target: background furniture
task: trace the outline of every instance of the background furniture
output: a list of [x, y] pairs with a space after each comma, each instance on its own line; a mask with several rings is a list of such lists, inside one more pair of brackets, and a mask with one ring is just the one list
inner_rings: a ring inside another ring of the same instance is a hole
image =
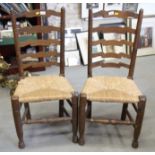
[[[14, 93], [12, 94], [11, 99], [13, 113], [17, 135], [19, 139], [19, 148], [24, 148], [25, 146], [23, 138], [23, 124], [42, 123], [65, 121], [71, 121], [73, 134], [73, 142], [77, 142], [77, 109], [78, 99], [77, 95], [72, 87], [68, 81], [65, 77], [64, 62], [64, 38], [65, 16], [65, 11], [62, 7], [61, 12], [57, 12], [53, 10], [49, 10], [45, 11], [37, 9], [29, 12], [25, 12], [16, 16], [13, 13], [12, 19], [16, 52], [17, 60], [19, 68], [19, 74], [21, 78], [18, 83], [17, 87]], [[59, 99], [59, 117], [50, 118], [46, 119], [41, 119], [33, 120], [31, 117], [29, 103], [32, 103], [46, 101], [54, 101]], [[50, 17], [51, 15], [60, 19], [60, 23], [59, 26], [35, 25], [21, 28], [17, 28], [16, 21], [17, 18], [28, 18], [39, 17], [37, 18], [46, 17]], [[24, 70], [31, 67], [46, 67], [53, 65], [59, 66], [60, 70], [59, 75], [34, 76], [27, 77], [23, 79], [24, 74]], [[18, 37], [26, 33], [30, 35], [39, 34], [42, 38], [34, 39], [36, 40], [30, 39], [25, 41], [21, 41]], [[52, 32], [56, 32], [60, 34], [60, 39], [53, 39], [43, 38], [43, 34], [49, 33]], [[35, 53], [24, 53], [22, 49], [28, 46], [32, 46], [39, 50]], [[64, 106], [65, 99], [68, 102], [71, 108], [71, 114], [68, 113]], [[49, 51], [45, 51], [45, 47], [50, 46], [54, 46], [59, 45], [60, 47], [60, 51], [54, 50], [48, 47]], [[25, 61], [26, 58], [34, 58], [46, 60], [46, 58], [49, 58], [48, 61]], [[23, 104], [26, 109], [22, 117], [20, 111]], [[60, 63], [58, 63], [56, 57], [60, 57]]]
[[[134, 128], [134, 132], [132, 146], [137, 149], [138, 145], [138, 140], [141, 130], [144, 112], [146, 100], [146, 98], [140, 91], [136, 85], [133, 79], [137, 50], [138, 43], [139, 39], [143, 15], [143, 10], [139, 10], [139, 14], [131, 12], [124, 12], [116, 10], [106, 11], [103, 10], [93, 14], [91, 8], [89, 11], [89, 23], [88, 46], [88, 78], [81, 93], [80, 98], [79, 121], [79, 131], [80, 135], [79, 140], [79, 144], [83, 145], [85, 141], [84, 138], [85, 124], [85, 120], [98, 123], [105, 124], [111, 124], [115, 125], [117, 124], [132, 125]], [[123, 105], [122, 112], [120, 120], [114, 119], [110, 119], [98, 118], [92, 117], [92, 102], [108, 102], [108, 104], [113, 103], [120, 103]], [[137, 23], [135, 28], [128, 27], [124, 26], [104, 27], [93, 27], [93, 21], [95, 17], [112, 18], [121, 18], [125, 19], [132, 18], [137, 19]], [[107, 75], [104, 74], [100, 76], [93, 76], [92, 70], [98, 66], [103, 67], [118, 68], [122, 67], [127, 69], [128, 74], [127, 77], [119, 76], [119, 73], [117, 76]], [[105, 52], [93, 52], [93, 46], [97, 45], [101, 43]], [[133, 118], [128, 109], [128, 105], [132, 105], [137, 115], [135, 121]], [[103, 32], [103, 39], [96, 40], [92, 37], [95, 32]], [[93, 63], [92, 59], [98, 56], [103, 57], [103, 61]], [[126, 39], [125, 34], [131, 34], [135, 38], [131, 41]], [[127, 53], [124, 47], [124, 53], [120, 47], [124, 45], [129, 46], [129, 53]], [[109, 37], [113, 33], [117, 36], [114, 38]], [[112, 46], [110, 50], [108, 50], [107, 46]], [[123, 35], [125, 37], [119, 37]], [[120, 35], [118, 38], [118, 33]]]
[[[14, 41], [13, 38], [2, 38], [2, 40], [0, 42], [0, 56], [1, 54], [4, 58], [4, 60], [11, 64], [11, 65], [7, 72], [5, 73], [8, 74], [14, 74], [18, 72], [18, 67], [16, 61], [17, 63], [16, 58], [16, 54], [14, 45]], [[0, 21], [3, 25], [3, 26], [7, 24], [8, 21], [11, 21], [11, 18], [10, 13], [8, 13], [0, 7], [0, 15], [1, 13]], [[30, 19], [29, 18], [28, 22], [33, 25], [36, 24], [41, 24], [41, 19], [37, 17], [36, 18]], [[31, 8], [28, 9], [39, 9], [43, 7], [43, 4], [37, 3], [32, 3], [28, 5], [32, 6], [31, 7]], [[34, 69], [35, 68], [28, 69], [31, 71], [40, 71], [46, 69], [43, 67], [38, 67]], [[23, 21], [23, 19], [21, 19], [17, 21], [19, 22], [19, 23]], [[4, 4], [9, 4], [7, 3], [6, 3]], [[27, 36], [24, 37], [27, 38]], [[20, 2], [19, 4], [21, 4]]]

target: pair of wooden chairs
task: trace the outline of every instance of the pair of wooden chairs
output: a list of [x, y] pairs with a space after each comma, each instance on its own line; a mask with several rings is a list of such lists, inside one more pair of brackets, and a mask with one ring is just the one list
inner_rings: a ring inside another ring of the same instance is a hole
[[[93, 14], [90, 8], [89, 13], [88, 58], [88, 78], [80, 95], [80, 105], [78, 108], [78, 95], [65, 77], [64, 62], [64, 39], [65, 17], [65, 11], [62, 7], [61, 12], [58, 12], [51, 10], [44, 11], [40, 10], [35, 10], [18, 15], [12, 15], [12, 20], [14, 35], [17, 60], [18, 62], [20, 79], [14, 92], [11, 96], [12, 108], [17, 135], [19, 139], [19, 148], [24, 148], [25, 146], [23, 138], [23, 124], [42, 123], [61, 121], [71, 121], [73, 132], [73, 142], [78, 142], [77, 132], [79, 123], [79, 144], [84, 145], [84, 132], [86, 117], [88, 121], [106, 124], [118, 124], [133, 125], [134, 129], [134, 136], [132, 146], [136, 148], [138, 145], [138, 139], [141, 129], [145, 106], [146, 99], [137, 87], [133, 80], [133, 76], [135, 64], [138, 43], [139, 39], [143, 13], [142, 9], [137, 15], [137, 13], [117, 11], [101, 11]], [[92, 118], [91, 113], [92, 103], [93, 101], [102, 102], [121, 102], [123, 106], [121, 120], [109, 120]], [[59, 117], [57, 118], [42, 119], [36, 120], [31, 119], [29, 103], [45, 101], [49, 101], [51, 100], [59, 100]], [[137, 19], [137, 24], [135, 29], [130, 28], [125, 26], [121, 27], [93, 27], [93, 18], [100, 16], [106, 18], [116, 17], [126, 19], [131, 17]], [[25, 19], [26, 18], [36, 18], [49, 17], [51, 16], [55, 16], [60, 18], [60, 26], [51, 26], [39, 25], [20, 28], [16, 26], [16, 20], [19, 18]], [[127, 78], [118, 76], [92, 76], [92, 69], [97, 66], [106, 67], [118, 67], [116, 68], [124, 67], [128, 69], [129, 71]], [[48, 66], [52, 65], [56, 65], [60, 67], [60, 75], [36, 76], [32, 76], [24, 78], [24, 70], [37, 67]], [[98, 40], [93, 40], [93, 33], [97, 32], [122, 34], [126, 36], [130, 34], [134, 35], [134, 40], [108, 40], [104, 39]], [[108, 53], [105, 52], [93, 53], [94, 46], [99, 44], [106, 46], [113, 45], [119, 46], [126, 45], [130, 51], [128, 53], [124, 52], [118, 53], [117, 52], [113, 53], [112, 52]], [[55, 31], [60, 34], [60, 39], [42, 39], [43, 34], [47, 34]], [[129, 64], [123, 63], [125, 62], [117, 63], [107, 62], [105, 58], [113, 58], [111, 60], [124, 58], [128, 60]], [[134, 108], [137, 113], [136, 120], [133, 119], [127, 108], [130, 103]], [[21, 41], [19, 37], [24, 34], [29, 35], [37, 35], [36, 39], [27, 40]], [[29, 46], [35, 46], [38, 51], [35, 53], [25, 53], [25, 48]], [[60, 52], [56, 51], [56, 48], [48, 51], [43, 51], [48, 45], [60, 46]], [[65, 99], [68, 102], [72, 110], [72, 114], [70, 115], [65, 108], [64, 103]], [[28, 57], [35, 58], [41, 60], [36, 62], [29, 62], [24, 59]], [[102, 61], [93, 63], [92, 59], [96, 57], [103, 57]], [[23, 104], [26, 109], [22, 117], [20, 110]], [[60, 63], [54, 58], [59, 56], [60, 60]], [[43, 62], [43, 59], [49, 57], [48, 61]], [[130, 119], [126, 120], [126, 115]]]

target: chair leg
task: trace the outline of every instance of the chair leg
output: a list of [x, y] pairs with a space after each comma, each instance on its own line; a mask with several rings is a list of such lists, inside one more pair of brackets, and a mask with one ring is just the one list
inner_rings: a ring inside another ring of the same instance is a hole
[[64, 104], [64, 100], [59, 100], [59, 117], [63, 117], [64, 115], [63, 114]]
[[13, 96], [11, 100], [12, 104], [12, 108], [14, 120], [16, 131], [19, 141], [18, 145], [20, 149], [21, 148], [24, 148], [25, 146], [23, 138], [23, 130], [21, 117], [20, 112], [20, 104], [18, 98], [14, 97]]
[[26, 116], [27, 119], [31, 119], [31, 115], [29, 103], [24, 103], [25, 111], [27, 109], [28, 110]]
[[121, 120], [125, 120], [126, 118], [126, 112], [128, 107], [128, 103], [124, 103], [122, 109]]
[[72, 141], [75, 143], [77, 143], [78, 139], [77, 135], [78, 125], [78, 94], [76, 93], [75, 92], [72, 96], [72, 125], [73, 137]]
[[85, 141], [84, 139], [85, 125], [85, 120], [86, 116], [85, 109], [87, 103], [86, 96], [85, 94], [81, 94], [80, 96], [80, 100], [79, 113], [79, 143], [80, 145], [84, 145]]
[[138, 140], [141, 130], [143, 119], [145, 108], [146, 101], [146, 97], [144, 96], [140, 96], [139, 98], [140, 100], [138, 104], [138, 109], [136, 119], [135, 125], [134, 134], [132, 145], [133, 148], [138, 148]]
[[87, 108], [87, 118], [91, 118], [92, 114], [92, 102], [90, 101], [88, 101]]

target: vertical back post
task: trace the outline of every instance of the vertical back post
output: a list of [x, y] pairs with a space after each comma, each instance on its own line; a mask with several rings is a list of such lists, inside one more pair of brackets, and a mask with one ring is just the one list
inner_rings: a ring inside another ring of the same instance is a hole
[[89, 16], [88, 31], [88, 77], [92, 77], [92, 15], [93, 17], [92, 13], [92, 9], [89, 9]]
[[21, 77], [23, 76], [24, 72], [22, 68], [22, 64], [21, 59], [20, 49], [18, 43], [18, 35], [16, 25], [16, 17], [14, 13], [12, 11], [11, 17], [13, 29], [14, 36], [14, 40], [15, 44], [14, 43], [15, 48], [17, 61], [18, 65], [18, 70], [20, 78]]
[[137, 54], [138, 43], [140, 38], [140, 34], [142, 22], [143, 16], [143, 10], [142, 8], [139, 12], [138, 20], [136, 28], [136, 34], [134, 42], [133, 51], [131, 57], [131, 61], [129, 70], [128, 77], [132, 79], [133, 77], [135, 67], [135, 63]]
[[60, 55], [60, 74], [61, 76], [65, 76], [65, 72], [64, 67], [65, 67], [64, 54], [64, 49], [65, 51], [64, 47], [65, 41], [64, 40], [64, 36], [65, 22], [65, 9], [63, 8], [61, 8], [61, 24], [60, 22], [61, 28], [61, 36], [60, 34], [61, 40]]

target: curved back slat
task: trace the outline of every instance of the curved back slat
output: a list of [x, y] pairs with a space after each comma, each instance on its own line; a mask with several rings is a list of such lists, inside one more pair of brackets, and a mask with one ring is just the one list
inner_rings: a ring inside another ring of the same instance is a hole
[[118, 59], [125, 58], [130, 59], [130, 55], [125, 53], [117, 53], [119, 54], [115, 53], [105, 53], [101, 52], [103, 53], [99, 52], [101, 53], [93, 53], [92, 55], [93, 59], [95, 57], [99, 57], [99, 56], [103, 58], [120, 58]]
[[138, 14], [133, 12], [128, 11], [124, 12], [117, 10], [110, 10], [108, 11], [102, 10], [93, 14], [93, 17], [100, 17], [109, 18], [113, 17], [118, 18], [138, 18]]
[[47, 40], [43, 39], [45, 40], [38, 39], [36, 40], [28, 40], [23, 42], [19, 42], [19, 47], [32, 46], [48, 46], [52, 44], [59, 45], [60, 45], [60, 40], [54, 39], [49, 39]]
[[95, 63], [94, 62], [93, 67], [98, 67], [99, 66], [104, 67], [108, 67], [115, 68], [113, 67], [117, 68], [124, 67], [129, 69], [129, 64], [123, 63], [122, 62], [116, 63], [108, 63], [98, 62], [100, 63]]
[[52, 10], [46, 10], [34, 9], [36, 10], [32, 10], [29, 12], [24, 12], [17, 15], [17, 18], [23, 18], [21, 17], [28, 18], [32, 18], [42, 16], [47, 17], [54, 16], [61, 17], [61, 12], [59, 12]]
[[108, 45], [115, 45], [120, 46], [124, 45], [124, 44], [129, 46], [133, 46], [133, 42], [126, 40], [108, 40], [100, 39], [102, 40], [92, 41], [92, 45], [94, 46], [99, 44]]
[[56, 31], [60, 32], [60, 27], [52, 26], [42, 26], [39, 25], [31, 27], [27, 27], [19, 28], [17, 31], [17, 33], [23, 35], [21, 34], [27, 33], [25, 34], [39, 33], [50, 33], [52, 31]]
[[131, 33], [135, 34], [135, 29], [133, 29], [128, 27], [122, 28], [124, 27], [95, 27], [97, 28], [92, 28], [92, 32], [96, 32], [109, 33], [120, 33], [124, 34], [127, 33]]

